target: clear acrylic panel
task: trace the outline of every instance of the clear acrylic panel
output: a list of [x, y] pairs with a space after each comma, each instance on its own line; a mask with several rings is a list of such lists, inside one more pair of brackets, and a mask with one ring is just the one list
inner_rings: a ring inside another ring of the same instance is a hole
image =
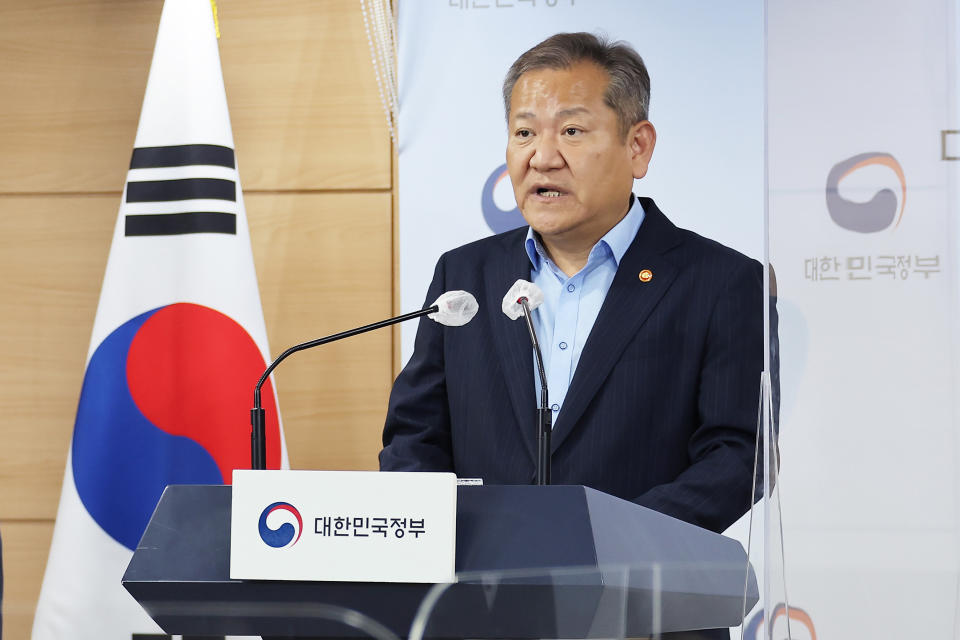
[[960, 149], [960, 115], [956, 98], [957, 0], [920, 0], [916, 2], [837, 0], [800, 4], [786, 0], [765, 0], [765, 169], [767, 250], [771, 287], [771, 419], [762, 427], [779, 438], [764, 448], [769, 469], [762, 508], [762, 607], [749, 617], [743, 638], [890, 637], [959, 638], [960, 496], [960, 407], [956, 179]]
[[655, 563], [640, 566], [580, 567], [458, 574], [455, 583], [435, 586], [424, 599], [412, 625], [409, 640], [465, 637], [490, 638], [700, 638], [704, 629], [721, 629], [738, 624], [745, 606], [743, 596], [745, 584], [748, 610], [758, 598], [757, 585], [753, 568], [745, 564]]

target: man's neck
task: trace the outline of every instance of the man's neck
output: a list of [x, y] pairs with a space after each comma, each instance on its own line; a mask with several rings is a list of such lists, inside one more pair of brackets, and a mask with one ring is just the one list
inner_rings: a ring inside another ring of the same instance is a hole
[[580, 271], [587, 264], [592, 247], [597, 243], [595, 241], [584, 247], [581, 243], [571, 246], [565, 246], [563, 242], [558, 242], [541, 238], [544, 249], [549, 257], [554, 263], [567, 277], [571, 277]]
[[618, 219], [608, 228], [595, 232], [592, 236], [582, 237], [573, 237], [555, 236], [548, 238], [540, 234], [541, 242], [547, 254], [554, 263], [568, 278], [576, 274], [586, 266], [593, 247], [613, 228], [622, 221], [629, 211], [629, 206]]

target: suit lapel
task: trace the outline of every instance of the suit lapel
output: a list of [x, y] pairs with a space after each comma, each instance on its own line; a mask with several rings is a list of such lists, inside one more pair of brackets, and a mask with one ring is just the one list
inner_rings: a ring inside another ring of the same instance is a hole
[[[624, 255], [586, 343], [564, 402], [563, 408], [553, 430], [552, 450], [556, 451], [581, 418], [589, 404], [610, 373], [629, 341], [635, 336], [670, 286], [680, 269], [663, 256], [664, 252], [680, 243], [679, 231], [657, 208], [651, 199], [642, 198], [641, 202], [645, 212], [645, 218], [633, 243]], [[639, 274], [646, 269], [652, 273], [652, 279], [647, 282], [640, 281]]]
[[[531, 264], [523, 246], [525, 235], [517, 235], [519, 242], [510, 238], [504, 255], [493, 261], [487, 270], [486, 287], [487, 293], [486, 310], [503, 371], [503, 377], [523, 441], [532, 460], [536, 461], [536, 449], [537, 409], [534, 377], [532, 347], [523, 318], [512, 321], [502, 312], [501, 305], [503, 296], [517, 279], [529, 280]], [[499, 401], [496, 397], [490, 401]]]

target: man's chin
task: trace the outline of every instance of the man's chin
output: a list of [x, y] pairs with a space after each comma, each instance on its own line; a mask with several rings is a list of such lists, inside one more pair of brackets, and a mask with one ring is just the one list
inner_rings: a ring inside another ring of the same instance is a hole
[[569, 227], [570, 222], [575, 216], [570, 212], [568, 207], [544, 206], [537, 203], [528, 204], [521, 209], [522, 216], [534, 230], [542, 234], [553, 234]]
[[532, 224], [528, 219], [528, 224], [530, 224], [531, 228], [544, 239], [549, 240], [554, 240], [562, 238], [571, 231], [571, 225], [559, 220], [548, 220], [546, 221], [542, 220], [535, 220]]

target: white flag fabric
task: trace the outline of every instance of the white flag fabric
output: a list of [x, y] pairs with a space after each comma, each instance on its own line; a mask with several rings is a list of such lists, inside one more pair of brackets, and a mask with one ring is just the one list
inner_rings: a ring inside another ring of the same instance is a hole
[[[135, 635], [161, 632], [121, 584], [121, 577], [166, 484], [230, 483], [232, 469], [250, 467], [249, 413], [254, 386], [270, 358], [236, 161], [210, 1], [206, 0], [167, 0], [164, 5], [134, 148], [111, 247], [93, 331], [49, 558], [33, 627], [33, 640], [130, 640]], [[267, 413], [267, 467], [288, 467], [273, 385], [269, 380], [262, 393]]]

